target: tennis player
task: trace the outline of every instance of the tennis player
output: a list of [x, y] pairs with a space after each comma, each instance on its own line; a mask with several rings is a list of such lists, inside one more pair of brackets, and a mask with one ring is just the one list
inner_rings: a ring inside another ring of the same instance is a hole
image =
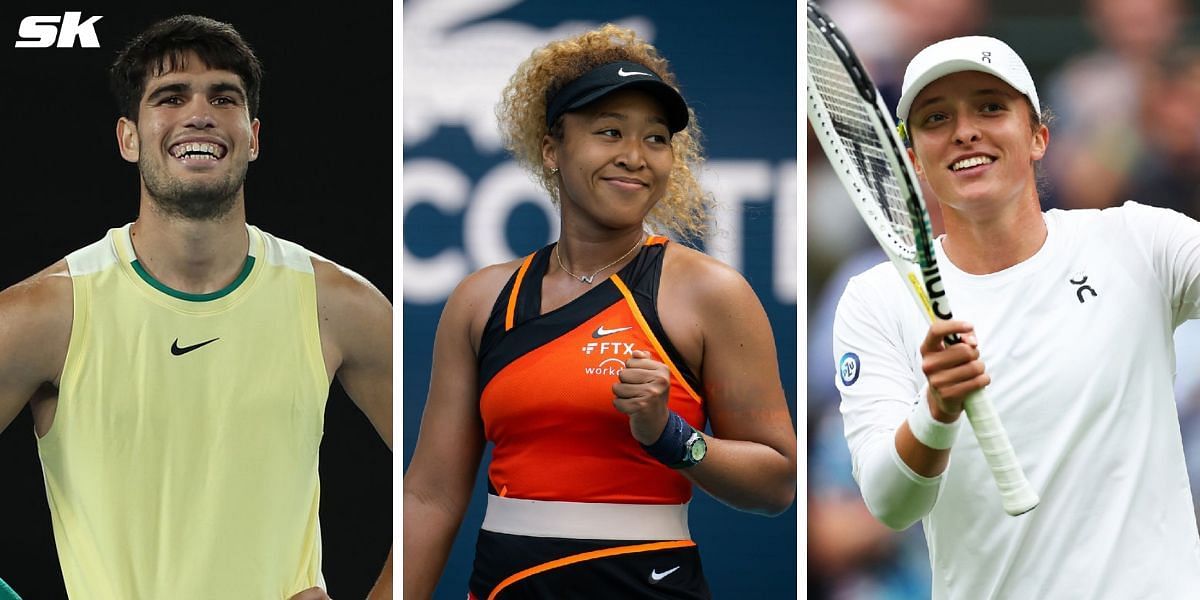
[[466, 508], [485, 442], [493, 442], [487, 513], [478, 537], [470, 598], [706, 598], [710, 596], [686, 514], [694, 483], [734, 508], [766, 514], [784, 512], [795, 496], [795, 437], [780, 381], [771, 331], [763, 308], [746, 281], [731, 268], [649, 229], [692, 238], [702, 230], [707, 202], [694, 173], [700, 156], [699, 131], [664, 58], [632, 31], [610, 25], [536, 49], [511, 78], [497, 110], [509, 150], [544, 186], [560, 208], [560, 240], [518, 260], [485, 268], [467, 277], [449, 297], [436, 334], [432, 380], [417, 446], [404, 480], [404, 597], [430, 598]]
[[[390, 447], [391, 441], [391, 306], [385, 297], [361, 277], [246, 223], [243, 184], [249, 163], [260, 156], [257, 112], [262, 68], [256, 56], [231, 25], [201, 17], [179, 16], [154, 24], [124, 47], [110, 70], [121, 113], [115, 131], [121, 157], [137, 165], [141, 180], [138, 217], [0, 295], [0, 430], [27, 404], [31, 404], [59, 558], [68, 594], [73, 598], [106, 600], [239, 598], [315, 600], [328, 597], [321, 571], [318, 458], [328, 386], [335, 375]], [[391, 598], [390, 557], [371, 598]]]
[[[929, 542], [934, 598], [1200, 598], [1200, 546], [1172, 389], [1174, 362], [1172, 330], [1184, 320], [1200, 317], [1200, 224], [1176, 212], [1133, 203], [1105, 210], [1041, 211], [1035, 166], [1046, 154], [1050, 138], [1035, 86], [1022, 59], [1004, 42], [983, 36], [940, 41], [919, 52], [908, 65], [896, 114], [905, 124], [917, 173], [940, 202], [945, 231], [936, 246], [946, 289], [963, 321], [925, 323], [890, 265], [877, 266], [848, 283], [835, 318], [834, 355], [854, 473], [870, 511], [890, 528], [904, 529], [921, 519]], [[998, 492], [972, 432], [963, 432], [963, 396], [986, 386], [1041, 505], [1015, 519], [1002, 512]], [[942, 340], [950, 333], [962, 334], [966, 342], [948, 347]]]

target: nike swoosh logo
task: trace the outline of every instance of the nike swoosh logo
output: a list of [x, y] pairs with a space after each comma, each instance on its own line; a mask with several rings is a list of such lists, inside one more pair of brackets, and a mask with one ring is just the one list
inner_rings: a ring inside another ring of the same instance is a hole
[[622, 66], [618, 71], [618, 75], [622, 77], [626, 77], [635, 75], [639, 75], [650, 76], [650, 73], [638, 72], [625, 72]]
[[681, 566], [677, 566], [662, 573], [658, 573], [656, 569], [653, 569], [650, 575], [650, 579], [652, 583], [656, 583], [660, 581], [672, 573], [678, 570]]
[[614, 329], [607, 329], [601, 324], [592, 334], [592, 338], [599, 338], [624, 331], [632, 329], [632, 326]]
[[214, 338], [210, 340], [189, 346], [182, 347], [178, 346], [178, 338], [176, 338], [172, 345], [170, 350], [173, 355], [180, 356], [216, 341], [220, 338]]

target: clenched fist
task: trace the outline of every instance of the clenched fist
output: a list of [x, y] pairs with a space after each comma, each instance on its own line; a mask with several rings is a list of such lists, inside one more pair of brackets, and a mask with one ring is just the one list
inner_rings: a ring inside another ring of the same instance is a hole
[[611, 387], [615, 396], [613, 404], [621, 412], [629, 416], [631, 433], [636, 440], [644, 445], [651, 445], [658, 440], [666, 425], [669, 416], [668, 403], [670, 383], [670, 370], [665, 364], [652, 359], [650, 352], [635, 350], [617, 376], [619, 381]]

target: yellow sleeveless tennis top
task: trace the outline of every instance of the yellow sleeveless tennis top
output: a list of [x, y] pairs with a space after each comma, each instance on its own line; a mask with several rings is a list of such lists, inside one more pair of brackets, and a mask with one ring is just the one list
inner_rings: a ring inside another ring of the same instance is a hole
[[73, 599], [102, 600], [280, 599], [323, 582], [321, 574], [318, 454], [329, 382], [320, 346], [314, 277], [309, 251], [248, 225], [250, 251], [240, 276], [223, 290], [201, 295], [178, 292], [157, 281], [137, 262], [127, 225], [66, 257], [73, 287], [74, 319], [52, 428], [38, 441], [57, 548], [68, 593]]

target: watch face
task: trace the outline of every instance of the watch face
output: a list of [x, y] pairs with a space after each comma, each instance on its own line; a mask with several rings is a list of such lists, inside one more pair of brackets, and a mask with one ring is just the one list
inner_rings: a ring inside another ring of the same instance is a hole
[[706, 442], [703, 437], [698, 436], [697, 438], [690, 447], [690, 456], [692, 461], [697, 462], [701, 461], [705, 457], [707, 449]]

